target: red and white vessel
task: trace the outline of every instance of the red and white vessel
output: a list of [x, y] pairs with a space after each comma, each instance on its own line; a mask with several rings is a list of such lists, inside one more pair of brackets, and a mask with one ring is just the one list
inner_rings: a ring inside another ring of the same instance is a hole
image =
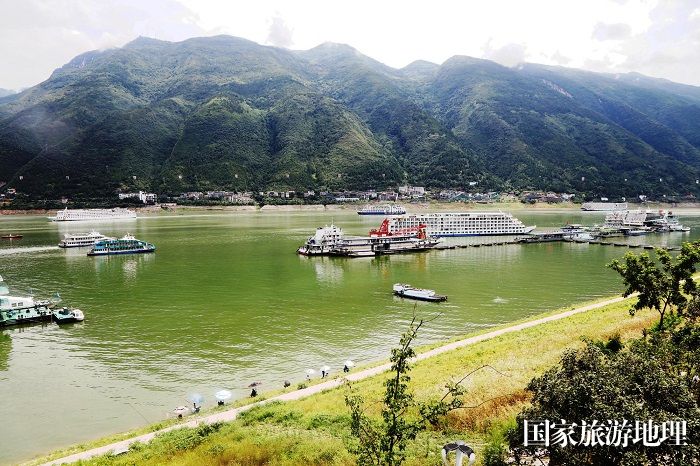
[[368, 236], [345, 236], [341, 228], [333, 225], [318, 228], [315, 234], [308, 239], [306, 243], [297, 250], [299, 254], [308, 256], [317, 255], [331, 255], [353, 257], [362, 257], [398, 253], [423, 251], [432, 248], [438, 244], [439, 240], [426, 234], [424, 227], [410, 228], [401, 231], [389, 232], [389, 219], [385, 219], [379, 229], [371, 229]]

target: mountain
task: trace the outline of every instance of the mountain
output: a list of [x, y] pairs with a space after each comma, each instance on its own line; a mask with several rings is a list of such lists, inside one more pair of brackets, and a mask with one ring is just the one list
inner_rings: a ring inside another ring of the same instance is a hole
[[697, 193], [700, 165], [700, 89], [636, 74], [610, 75], [530, 64], [509, 69], [490, 61], [458, 56], [439, 65], [421, 60], [396, 70], [364, 55], [348, 45], [327, 43], [306, 51], [281, 50], [227, 35], [171, 43], [141, 37], [121, 48], [84, 53], [57, 70], [44, 83], [0, 99], [0, 180], [33, 196], [113, 196], [116, 190], [142, 189], [168, 193], [190, 190], [230, 189], [234, 190], [379, 188], [406, 182], [436, 187], [459, 186], [478, 180], [480, 189], [529, 188], [584, 192], [595, 195], [678, 194]]
[[0, 98], [12, 95], [16, 93], [16, 91], [7, 89], [0, 88]]

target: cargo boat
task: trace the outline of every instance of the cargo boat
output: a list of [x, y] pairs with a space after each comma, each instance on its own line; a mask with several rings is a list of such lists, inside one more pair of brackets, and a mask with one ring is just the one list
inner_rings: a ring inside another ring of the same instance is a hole
[[436, 294], [434, 290], [415, 288], [409, 285], [397, 283], [393, 285], [393, 293], [398, 296], [411, 299], [435, 302], [447, 301], [447, 296]]

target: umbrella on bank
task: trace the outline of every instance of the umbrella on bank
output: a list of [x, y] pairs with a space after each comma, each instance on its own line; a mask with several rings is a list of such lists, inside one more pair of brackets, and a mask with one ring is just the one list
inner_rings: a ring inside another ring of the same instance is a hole
[[347, 361], [343, 364], [349, 368], [350, 368], [354, 367], [355, 363], [351, 360], [347, 360]]
[[313, 369], [307, 369], [306, 371], [307, 379], [311, 378], [312, 376], [316, 374], [316, 371]]
[[184, 406], [177, 406], [173, 411], [178, 417], [182, 417], [185, 414], [189, 412], [188, 408]]
[[195, 404], [202, 404], [203, 400], [204, 402], [204, 398], [201, 394], [195, 393], [193, 393], [188, 397], [191, 402]]
[[228, 390], [220, 390], [215, 393], [215, 398], [219, 401], [223, 402], [230, 399], [232, 396], [232, 392]]
[[323, 372], [327, 372], [325, 373], [329, 372], [330, 368], [330, 366], [326, 365], [325, 365], [320, 368], [320, 370]]

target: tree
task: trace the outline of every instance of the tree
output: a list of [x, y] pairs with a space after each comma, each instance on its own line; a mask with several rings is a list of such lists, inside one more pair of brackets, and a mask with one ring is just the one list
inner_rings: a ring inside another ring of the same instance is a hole
[[414, 440], [419, 432], [427, 428], [429, 424], [436, 425], [439, 419], [450, 411], [462, 407], [462, 399], [463, 389], [458, 382], [446, 385], [447, 392], [440, 400], [425, 403], [417, 402], [409, 389], [411, 361], [415, 356], [415, 352], [411, 345], [425, 321], [420, 319], [417, 323], [414, 315], [407, 331], [401, 337], [399, 347], [391, 350], [391, 376], [384, 382], [385, 390], [382, 402], [381, 423], [365, 414], [364, 409], [365, 401], [360, 395], [352, 394], [346, 396], [346, 403], [351, 412], [351, 432], [360, 442], [353, 450], [358, 457], [358, 465], [396, 466], [402, 464], [405, 459], [405, 451], [410, 441]]
[[696, 270], [696, 265], [700, 260], [700, 242], [686, 243], [682, 244], [681, 251], [674, 259], [668, 251], [658, 248], [654, 250], [659, 262], [653, 261], [647, 253], [639, 254], [629, 253], [624, 256], [623, 262], [614, 259], [608, 266], [622, 276], [625, 289], [623, 296], [627, 297], [638, 292], [638, 299], [629, 310], [631, 315], [642, 309], [655, 309], [660, 315], [659, 328], [663, 330], [664, 326], [664, 318], [667, 312], [673, 312], [674, 307], [678, 314], [682, 314], [688, 305], [688, 296], [697, 296], [697, 286], [692, 277]]

